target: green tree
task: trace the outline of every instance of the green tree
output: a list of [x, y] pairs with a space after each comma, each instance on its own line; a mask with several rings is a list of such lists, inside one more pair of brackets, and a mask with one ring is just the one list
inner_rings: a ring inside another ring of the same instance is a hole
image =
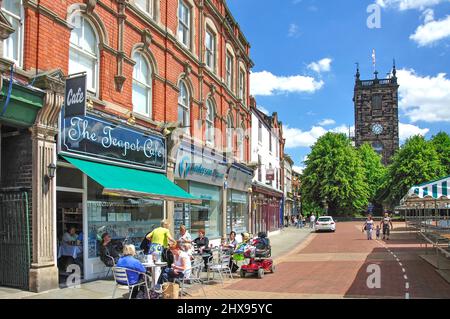
[[445, 173], [440, 161], [439, 156], [433, 144], [427, 141], [421, 136], [414, 136], [409, 139], [406, 142], [394, 156], [391, 164], [388, 168], [387, 178], [383, 187], [385, 191], [384, 192], [385, 201], [392, 206], [398, 205], [400, 200], [412, 186], [442, 177]]
[[450, 175], [450, 137], [447, 133], [443, 132], [439, 132], [437, 135], [433, 136], [430, 142], [432, 143], [438, 155], [446, 175]]
[[343, 134], [332, 133], [330, 132], [319, 138], [312, 148], [307, 160], [305, 161], [306, 167], [303, 173], [303, 179], [302, 192], [306, 201], [314, 205], [318, 205], [322, 206], [323, 201], [326, 199], [330, 213], [340, 214], [353, 213], [366, 208], [368, 203], [369, 191], [364, 175], [365, 171], [360, 158], [355, 148], [351, 145], [351, 141]]
[[369, 143], [365, 143], [358, 149], [358, 153], [363, 165], [365, 178], [368, 185], [368, 189], [369, 195], [368, 199], [373, 204], [376, 200], [376, 195], [383, 183], [386, 170], [381, 161], [381, 156], [373, 150]]

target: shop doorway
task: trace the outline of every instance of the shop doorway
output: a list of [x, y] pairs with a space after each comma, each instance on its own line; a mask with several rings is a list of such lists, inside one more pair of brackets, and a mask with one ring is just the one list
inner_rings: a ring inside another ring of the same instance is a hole
[[84, 278], [83, 255], [83, 191], [81, 190], [78, 192], [57, 190], [57, 261], [59, 272], [59, 279], [60, 285], [64, 286], [68, 284], [68, 280], [78, 279], [80, 280]]

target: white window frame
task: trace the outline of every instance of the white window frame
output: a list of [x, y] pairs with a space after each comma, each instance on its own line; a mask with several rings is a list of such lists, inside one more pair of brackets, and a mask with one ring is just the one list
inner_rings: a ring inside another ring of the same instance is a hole
[[[205, 63], [208, 68], [213, 72], [215, 73], [216, 69], [216, 56], [217, 48], [216, 50], [217, 44], [217, 34], [213, 32], [210, 28], [206, 27], [205, 38]], [[207, 41], [208, 36], [210, 37], [212, 41]], [[209, 47], [210, 44], [213, 47]], [[208, 42], [212, 42], [213, 43], [208, 43]]]
[[[177, 117], [179, 114], [179, 110], [182, 109], [183, 113], [183, 119], [180, 120], [178, 117], [178, 121], [180, 122], [181, 126], [186, 127], [190, 125], [190, 95], [187, 84], [186, 85], [185, 81], [181, 80], [179, 83], [179, 87], [178, 106], [178, 112]], [[183, 85], [185, 89], [187, 103], [185, 106], [183, 103], [183, 99], [181, 98], [182, 90], [182, 89]]]
[[238, 145], [239, 159], [242, 163], [244, 161], [245, 157], [245, 133], [244, 135], [245, 129], [242, 127], [241, 127], [238, 133]]
[[134, 2], [135, 6], [141, 10], [143, 12], [148, 15], [154, 20], [156, 20], [155, 9], [155, 0], [143, 0], [146, 1], [146, 8], [144, 8], [140, 5], [138, 4], [136, 0]]
[[210, 99], [208, 99], [207, 102], [206, 124], [206, 143], [209, 145], [214, 146], [215, 142], [215, 134], [214, 129], [215, 131], [215, 125], [214, 121], [215, 117], [215, 109], [213, 101]]
[[232, 114], [230, 113], [227, 118], [227, 130], [226, 134], [227, 140], [227, 144], [226, 142], [228, 152], [233, 152], [233, 134], [234, 126]]
[[[84, 23], [87, 23], [92, 29], [94, 33], [96, 42], [95, 47], [95, 55], [91, 53], [69, 41], [69, 62], [70, 60], [71, 51], [76, 52], [76, 53], [93, 60], [95, 62], [94, 67], [93, 73], [94, 77], [94, 83], [95, 87], [89, 87], [91, 84], [87, 83], [87, 91], [97, 96], [99, 89], [99, 59], [100, 55], [99, 46], [99, 36], [96, 29], [92, 23], [81, 14], [77, 12], [76, 16], [83, 20], [82, 32], [84, 35]], [[71, 18], [73, 19], [76, 17], [74, 16]]]
[[[24, 32], [25, 16], [24, 11], [23, 4], [22, 0], [20, 2], [20, 9], [19, 16], [16, 14], [7, 10], [3, 6], [5, 0], [2, 3], [1, 11], [7, 19], [10, 18], [17, 21], [19, 26], [17, 30], [13, 33], [18, 32], [18, 44], [13, 43], [11, 36], [7, 39], [3, 41], [3, 56], [4, 58], [14, 62], [19, 68], [23, 68], [24, 43]], [[17, 60], [7, 55], [6, 48], [11, 42], [13, 46], [17, 46], [18, 58]]]
[[[192, 33], [191, 35], [192, 30], [191, 26], [192, 16], [192, 9], [190, 5], [185, 1], [183, 0], [179, 0], [178, 15], [178, 39], [183, 45], [189, 49], [191, 48], [191, 39]], [[187, 10], [188, 14], [188, 19], [187, 24], [186, 26], [186, 21], [183, 21], [183, 17], [181, 14], [181, 8], [183, 7]], [[187, 32], [187, 39], [184, 39], [188, 42], [183, 41], [184, 31], [186, 30]]]
[[229, 50], [227, 50], [226, 57], [226, 84], [228, 88], [232, 91], [233, 91], [234, 73], [234, 57]]
[[134, 94], [134, 85], [140, 86], [140, 87], [145, 89], [147, 92], [148, 105], [146, 106], [147, 112], [143, 113], [136, 110], [135, 111], [135, 107], [133, 104], [133, 112], [152, 118], [152, 111], [153, 111], [152, 107], [153, 90], [153, 85], [152, 80], [153, 70], [151, 64], [145, 56], [145, 55], [140, 52], [134, 52], [132, 56], [133, 58], [136, 53], [140, 56], [144, 63], [146, 63], [149, 71], [148, 78], [149, 76], [148, 80], [150, 84], [144, 83], [136, 79], [134, 75], [135, 75], [134, 70], [135, 66], [133, 67], [132, 84], [132, 94]]
[[245, 105], [246, 104], [246, 100], [245, 96], [246, 94], [246, 90], [245, 86], [246, 80], [245, 71], [241, 68], [240, 67], [239, 74], [239, 99], [241, 99], [243, 104]]

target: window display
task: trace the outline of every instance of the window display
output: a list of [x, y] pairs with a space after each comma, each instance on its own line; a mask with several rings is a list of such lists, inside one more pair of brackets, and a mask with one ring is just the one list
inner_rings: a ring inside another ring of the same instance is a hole
[[103, 233], [109, 233], [114, 241], [118, 244], [135, 244], [138, 248], [146, 233], [159, 226], [160, 222], [163, 218], [163, 202], [158, 200], [136, 199], [108, 196], [102, 195], [102, 187], [90, 178], [88, 178], [88, 199], [87, 203], [88, 223], [88, 257], [93, 258], [99, 255], [98, 247]]
[[232, 230], [239, 234], [240, 233], [247, 231], [248, 217], [248, 203], [247, 194], [243, 192], [238, 191], [229, 189], [227, 193], [228, 200], [227, 203], [227, 234], [229, 234]]

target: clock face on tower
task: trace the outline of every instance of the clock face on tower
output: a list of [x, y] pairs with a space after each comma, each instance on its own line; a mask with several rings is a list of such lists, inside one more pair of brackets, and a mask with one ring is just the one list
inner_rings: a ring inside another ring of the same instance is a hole
[[374, 134], [379, 135], [383, 133], [383, 127], [382, 125], [377, 123], [378, 124], [373, 124], [372, 127], [372, 131]]

